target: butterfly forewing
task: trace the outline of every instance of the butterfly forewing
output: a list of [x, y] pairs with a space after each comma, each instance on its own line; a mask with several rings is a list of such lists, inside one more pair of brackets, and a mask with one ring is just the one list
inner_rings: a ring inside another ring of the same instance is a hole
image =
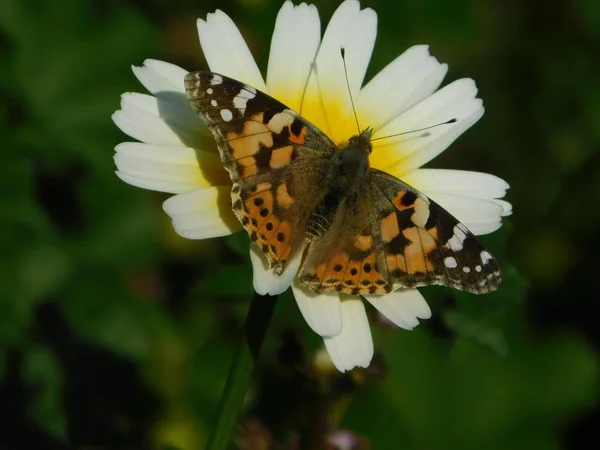
[[[501, 276], [499, 267], [496, 261], [467, 228], [439, 205], [412, 187], [384, 172], [372, 169], [370, 173], [370, 180], [380, 194], [377, 201], [372, 200], [381, 210], [382, 219], [380, 225], [383, 247], [383, 251], [386, 255], [387, 268], [393, 288], [410, 287], [439, 284], [474, 293], [483, 293], [497, 289]], [[385, 199], [387, 206], [380, 200]]]
[[307, 217], [326, 191], [326, 176], [331, 153], [337, 148], [329, 139], [301, 117], [276, 100], [250, 86], [224, 76], [209, 72], [193, 72], [185, 77], [185, 86], [188, 97], [194, 108], [210, 129], [215, 137], [222, 161], [229, 173], [232, 181], [232, 208], [254, 242], [262, 249], [276, 273], [282, 273], [287, 261], [295, 251], [303, 245]]

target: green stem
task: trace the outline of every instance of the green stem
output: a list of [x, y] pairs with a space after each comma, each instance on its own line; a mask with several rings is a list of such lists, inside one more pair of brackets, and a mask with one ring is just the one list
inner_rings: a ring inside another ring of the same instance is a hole
[[276, 305], [277, 296], [261, 295], [255, 294], [250, 306], [246, 319], [243, 333], [240, 340], [217, 411], [215, 423], [208, 438], [206, 450], [225, 450], [230, 441], [233, 430], [248, 387], [272, 316]]

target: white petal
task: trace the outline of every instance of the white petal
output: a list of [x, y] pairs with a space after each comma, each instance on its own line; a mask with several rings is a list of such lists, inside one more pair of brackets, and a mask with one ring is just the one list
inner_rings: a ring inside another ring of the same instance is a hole
[[464, 225], [476, 236], [481, 235], [489, 234], [499, 229], [502, 225], [501, 220], [496, 222], [480, 223], [468, 223]]
[[315, 58], [320, 41], [320, 22], [317, 8], [313, 5], [301, 4], [295, 7], [290, 1], [286, 1], [278, 13], [274, 31], [272, 36], [267, 75], [267, 87], [269, 94], [285, 104], [293, 110], [299, 111], [308, 76]]
[[417, 289], [400, 289], [385, 295], [364, 295], [364, 297], [388, 319], [398, 326], [405, 329], [411, 330], [419, 324], [418, 318], [427, 319], [431, 317], [431, 311], [426, 301]]
[[340, 50], [344, 47], [347, 73], [351, 92], [357, 97], [361, 86], [370, 60], [374, 45], [377, 31], [377, 16], [374, 10], [367, 8], [360, 11], [360, 3], [355, 0], [348, 0], [341, 3], [333, 15], [326, 29], [316, 62], [318, 70], [322, 72], [319, 76], [335, 85], [337, 89], [347, 90], [347, 86], [339, 80], [345, 80], [344, 67], [341, 57]]
[[501, 215], [504, 217], [505, 216], [510, 216], [512, 213], [512, 205], [508, 202], [503, 200], [497, 199], [494, 200], [494, 202], [498, 204], [502, 207], [502, 211]]
[[176, 195], [167, 200], [163, 204], [164, 211], [171, 217], [175, 231], [180, 235], [189, 239], [203, 239], [228, 235], [241, 229], [241, 225], [235, 216], [230, 205], [230, 186], [219, 186], [200, 189]]
[[389, 64], [381, 71], [361, 90], [360, 95], [356, 102], [356, 106], [359, 122], [367, 124], [377, 130], [409, 108], [433, 93], [440, 85], [447, 71], [447, 64], [441, 64], [433, 57], [429, 55], [428, 47], [424, 45], [411, 47]]
[[340, 297], [338, 293], [324, 294], [316, 294], [306, 287], [302, 286], [297, 279], [292, 284], [292, 289], [299, 308], [308, 325], [318, 334], [322, 336], [327, 337], [338, 335], [342, 330], [342, 316], [340, 304]]
[[262, 91], [266, 90], [265, 83], [253, 57], [245, 41], [233, 21], [223, 11], [217, 10], [215, 12], [207, 15], [206, 21], [198, 19], [197, 24], [201, 46], [210, 70], [238, 80]]
[[147, 90], [157, 97], [156, 115], [163, 118], [168, 123], [177, 123], [191, 131], [194, 140], [198, 134], [208, 135], [208, 129], [192, 108], [186, 95], [184, 85], [184, 79], [187, 71], [173, 64], [157, 60], [146, 59], [143, 67], [132, 66], [133, 72]]
[[296, 275], [302, 259], [303, 249], [299, 249], [288, 261], [285, 270], [280, 276], [276, 276], [269, 267], [268, 261], [264, 254], [255, 243], [251, 243], [250, 248], [250, 256], [253, 268], [253, 278], [254, 290], [261, 295], [279, 295], [289, 288]]
[[419, 169], [405, 175], [401, 178], [407, 183], [421, 191], [445, 193], [478, 198], [489, 199], [496, 199], [504, 197], [509, 186], [508, 183], [497, 176], [485, 173], [469, 171], [444, 169]]
[[144, 66], [140, 67], [132, 66], [133, 72], [146, 89], [153, 94], [164, 91], [180, 92], [185, 98], [184, 78], [188, 72], [182, 68], [173, 64], [157, 60], [148, 59], [144, 61]]
[[341, 333], [333, 337], [324, 338], [324, 343], [331, 358], [337, 369], [342, 373], [355, 367], [368, 367], [372, 359], [374, 351], [373, 343], [368, 320], [362, 300], [358, 297], [343, 296], [341, 305], [342, 319], [343, 327]]
[[124, 93], [121, 98], [121, 110], [116, 111], [112, 117], [114, 122], [123, 132], [140, 141], [152, 144], [181, 145], [190, 147], [199, 146], [203, 141], [203, 135], [205, 127], [200, 120], [187, 105], [174, 103], [148, 95], [135, 93]]
[[197, 188], [215, 185], [226, 185], [228, 180], [227, 174], [223, 168], [218, 155], [213, 152], [208, 152], [185, 147], [126, 142], [116, 146], [114, 159], [117, 167], [117, 175], [124, 181], [135, 186], [156, 191], [176, 194], [189, 191]]
[[449, 194], [444, 194], [424, 191], [424, 193], [433, 200], [438, 203], [466, 226], [473, 233], [477, 235], [486, 234], [496, 230], [501, 226], [501, 217], [511, 214], [510, 204], [501, 200], [489, 199], [485, 199]]
[[387, 171], [397, 171], [402, 170], [403, 174], [415, 170], [439, 154], [453, 142], [456, 138], [483, 116], [484, 109], [481, 100], [476, 98], [477, 90], [474, 82], [470, 79], [462, 79], [451, 83], [403, 113], [387, 125], [376, 132], [376, 136], [387, 136], [411, 131], [457, 119], [457, 122], [440, 125], [421, 132], [410, 133], [375, 142], [373, 152], [378, 161], [373, 165]]
[[[348, 0], [341, 3], [333, 15], [324, 35], [316, 60], [315, 69], [312, 74], [305, 97], [305, 106], [311, 114], [308, 119], [325, 132], [336, 142], [347, 139], [347, 130], [336, 124], [341, 121], [348, 122], [348, 118], [353, 117], [350, 96], [345, 80], [345, 71], [340, 49], [345, 49], [345, 57], [347, 72], [352, 98], [357, 98], [371, 57], [377, 30], [377, 15], [370, 7], [361, 11], [359, 2], [355, 0]], [[352, 133], [356, 133], [355, 123], [352, 118]]]

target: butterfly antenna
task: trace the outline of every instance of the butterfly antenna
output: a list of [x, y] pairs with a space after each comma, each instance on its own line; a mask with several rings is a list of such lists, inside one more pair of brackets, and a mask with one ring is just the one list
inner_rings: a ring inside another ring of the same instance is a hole
[[[428, 130], [436, 127], [454, 123], [456, 123], [460, 120], [457, 118], [452, 118], [452, 119], [436, 124], [422, 128], [399, 133], [386, 136], [378, 137], [370, 140], [370, 142], [399, 136], [414, 133]], [[426, 137], [430, 136], [430, 133], [425, 133], [417, 137]]]
[[301, 116], [302, 115], [302, 111], [304, 104], [305, 98], [310, 80], [313, 73], [314, 71], [315, 75], [317, 70], [316, 67], [316, 59], [318, 54], [318, 50], [317, 50], [310, 65], [310, 69], [307, 77], [305, 82], [301, 98], [300, 107], [298, 112]]
[[300, 103], [300, 107], [298, 112], [301, 116], [305, 100], [306, 95], [311, 78], [314, 73], [315, 77], [315, 80], [317, 84], [317, 89], [319, 96], [320, 105], [322, 110], [325, 121], [326, 126], [329, 133], [331, 136], [331, 127], [329, 123], [328, 118], [327, 112], [324, 104], [323, 99], [320, 82], [318, 75], [316, 60], [319, 53], [320, 45], [315, 53], [314, 57], [311, 63], [309, 72], [305, 82], [302, 94]]
[[347, 68], [345, 58], [345, 49], [346, 48], [342, 47], [340, 49], [342, 61], [343, 62], [345, 78], [350, 99], [354, 116], [356, 122], [358, 133], [359, 134], [361, 133], [361, 129], [359, 123], [353, 98], [352, 93], [350, 87]]

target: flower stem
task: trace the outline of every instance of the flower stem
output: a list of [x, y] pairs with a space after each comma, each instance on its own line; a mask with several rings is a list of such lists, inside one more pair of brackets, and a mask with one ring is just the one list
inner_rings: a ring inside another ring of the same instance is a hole
[[215, 423], [208, 438], [206, 450], [225, 450], [230, 442], [233, 430], [248, 387], [272, 316], [276, 305], [277, 296], [255, 294], [249, 308], [240, 342], [217, 410]]

